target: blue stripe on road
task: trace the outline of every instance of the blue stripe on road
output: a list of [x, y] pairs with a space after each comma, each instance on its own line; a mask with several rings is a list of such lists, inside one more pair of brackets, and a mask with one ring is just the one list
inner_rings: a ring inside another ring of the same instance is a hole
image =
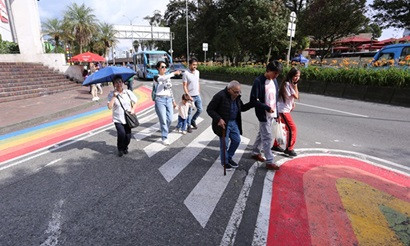
[[37, 126], [25, 129], [13, 132], [3, 135], [0, 136], [0, 141], [13, 137], [31, 132], [55, 125], [64, 123], [73, 120], [86, 116], [88, 116], [92, 114], [98, 113], [107, 109], [106, 107], [102, 107], [95, 110], [83, 113], [65, 118]]

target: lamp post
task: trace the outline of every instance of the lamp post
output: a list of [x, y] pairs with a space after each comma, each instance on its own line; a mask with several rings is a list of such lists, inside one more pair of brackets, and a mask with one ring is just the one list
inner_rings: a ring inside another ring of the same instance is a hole
[[296, 22], [296, 14], [295, 12], [291, 12], [290, 17], [290, 22], [288, 24], [287, 36], [291, 37], [290, 38], [289, 46], [287, 56], [287, 65], [289, 65], [290, 58], [291, 46], [292, 41], [292, 37], [294, 37], [295, 33], [296, 25], [295, 20]]
[[187, 64], [189, 60], [189, 43], [188, 28], [188, 0], [186, 0], [186, 33], [187, 49]]
[[135, 18], [130, 19], [128, 16], [124, 15], [122, 16], [125, 17], [129, 20], [131, 27], [132, 25], [132, 21], [136, 19], [137, 18], [139, 17], [137, 16], [133, 17]]

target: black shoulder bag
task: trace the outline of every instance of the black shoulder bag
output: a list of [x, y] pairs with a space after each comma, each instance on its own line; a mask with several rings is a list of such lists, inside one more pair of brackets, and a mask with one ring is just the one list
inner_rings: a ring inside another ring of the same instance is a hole
[[[120, 99], [119, 99], [120, 95], [118, 95], [117, 98], [119, 100], [121, 107], [122, 107], [124, 111], [124, 115], [126, 122], [126, 123], [130, 128], [134, 128], [138, 126], [140, 124], [136, 115], [134, 114], [132, 114], [124, 108]], [[127, 95], [129, 96], [128, 93]]]

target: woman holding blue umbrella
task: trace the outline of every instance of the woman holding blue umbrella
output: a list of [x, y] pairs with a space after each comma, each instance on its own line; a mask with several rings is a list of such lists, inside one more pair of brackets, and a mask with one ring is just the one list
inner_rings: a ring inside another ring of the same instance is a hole
[[131, 129], [126, 123], [124, 109], [131, 112], [134, 115], [136, 110], [137, 104], [137, 98], [133, 92], [129, 90], [123, 89], [124, 82], [123, 81], [121, 75], [114, 75], [113, 80], [114, 91], [111, 91], [108, 96], [108, 108], [113, 111], [113, 121], [115, 125], [117, 132], [117, 142], [118, 156], [121, 157], [125, 154], [128, 154], [128, 146], [130, 142], [131, 138]]
[[159, 73], [158, 78], [154, 79], [154, 83], [156, 90], [155, 105], [155, 109], [159, 119], [160, 123], [161, 132], [162, 138], [162, 143], [165, 145], [169, 145], [170, 143], [168, 139], [169, 128], [171, 124], [173, 115], [173, 109], [177, 106], [173, 96], [172, 89], [171, 77], [181, 74], [181, 71], [176, 71], [166, 75], [167, 67], [165, 62], [160, 61], [155, 65]]

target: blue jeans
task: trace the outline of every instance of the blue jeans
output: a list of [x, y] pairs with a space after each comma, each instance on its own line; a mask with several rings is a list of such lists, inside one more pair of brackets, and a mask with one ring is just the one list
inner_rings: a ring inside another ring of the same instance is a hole
[[177, 128], [181, 129], [182, 131], [186, 131], [187, 129], [187, 119], [184, 119], [180, 116], [178, 116], [178, 121]]
[[155, 110], [159, 119], [160, 123], [160, 128], [161, 130], [162, 140], [168, 139], [167, 138], [169, 132], [169, 128], [172, 122], [173, 112], [173, 102], [172, 104], [173, 99], [170, 97], [156, 97], [155, 102]]
[[187, 122], [189, 127], [191, 124], [193, 120], [194, 123], [203, 110], [202, 105], [202, 101], [200, 95], [196, 95], [198, 96], [190, 96], [193, 98], [193, 102], [196, 108], [197, 108], [195, 113], [192, 117], [192, 108], [189, 108], [188, 113], [188, 120]]
[[238, 126], [235, 120], [229, 120], [226, 126], [225, 148], [225, 159], [224, 161], [223, 152], [223, 139], [224, 138], [220, 137], [220, 154], [222, 165], [225, 164], [222, 162], [228, 163], [228, 160], [232, 159], [232, 158], [235, 153], [235, 152], [239, 146], [241, 140]]

